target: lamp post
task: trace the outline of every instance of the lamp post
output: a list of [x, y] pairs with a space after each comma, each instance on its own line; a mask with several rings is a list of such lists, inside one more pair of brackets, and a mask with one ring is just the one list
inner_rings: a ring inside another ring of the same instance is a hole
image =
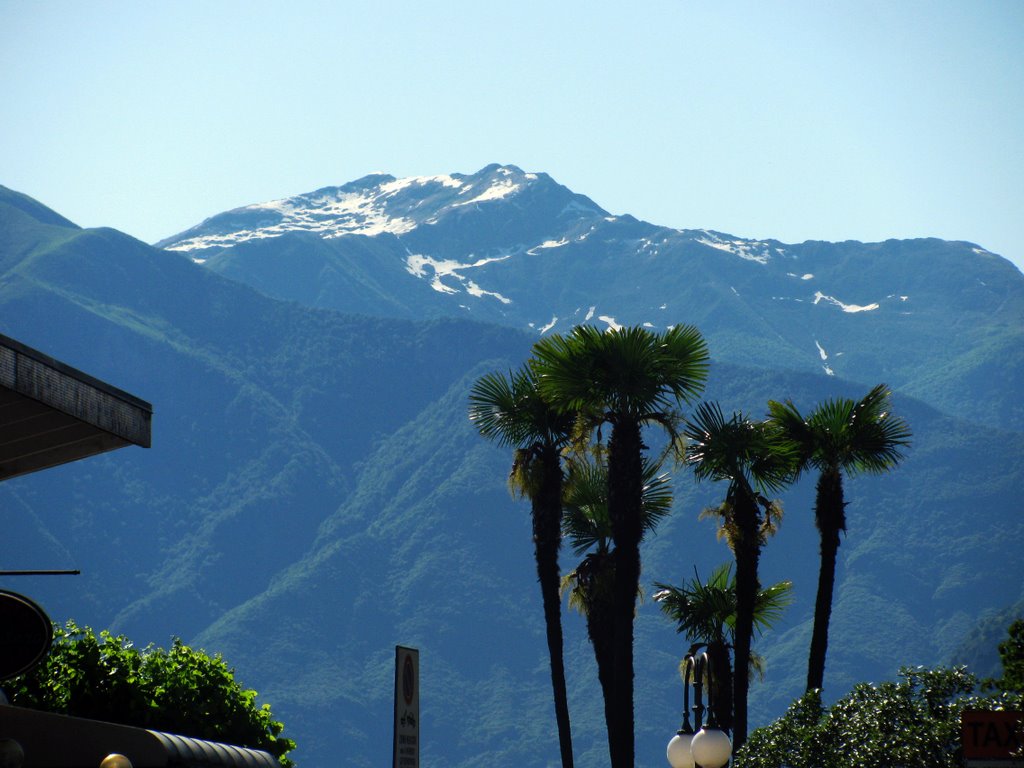
[[[728, 735], [718, 726], [712, 700], [713, 669], [708, 655], [705, 651], [695, 656], [692, 650], [684, 659], [684, 700], [683, 721], [675, 736], [669, 741], [666, 752], [668, 761], [672, 768], [721, 768], [727, 764], [731, 755], [732, 746]], [[693, 707], [697, 731], [690, 724], [689, 690], [692, 685], [694, 691], [695, 703]], [[705, 708], [702, 694], [705, 676], [708, 680], [707, 704]], [[708, 714], [707, 726], [702, 725], [705, 710]]]

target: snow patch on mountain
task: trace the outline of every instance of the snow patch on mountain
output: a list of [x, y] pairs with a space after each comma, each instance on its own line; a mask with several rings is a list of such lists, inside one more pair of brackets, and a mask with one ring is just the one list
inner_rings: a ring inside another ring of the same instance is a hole
[[389, 196], [393, 196], [401, 192], [414, 186], [425, 186], [433, 183], [437, 183], [444, 187], [457, 188], [463, 186], [464, 182], [449, 175], [437, 175], [431, 176], [408, 177], [394, 180], [380, 185], [380, 189], [383, 195]]
[[[492, 200], [499, 200], [518, 192], [521, 186], [509, 179], [502, 179], [494, 182], [476, 196], [467, 200], [453, 203], [451, 207], [457, 207], [469, 205]], [[471, 186], [459, 193], [464, 195], [476, 188]]]
[[850, 313], [856, 313], [876, 310], [880, 307], [878, 303], [873, 303], [869, 305], [864, 305], [846, 304], [833, 297], [824, 294], [820, 291], [816, 291], [814, 297], [814, 306], [823, 300], [841, 308], [843, 312]]
[[464, 285], [467, 293], [478, 298], [486, 296], [494, 297], [504, 304], [511, 304], [512, 300], [494, 291], [485, 290], [472, 280], [463, 275], [462, 271], [480, 267], [493, 262], [501, 261], [510, 258], [511, 254], [503, 254], [499, 256], [481, 258], [471, 262], [465, 263], [452, 259], [438, 259], [422, 254], [409, 254], [406, 260], [406, 271], [415, 277], [423, 279], [428, 277], [428, 266], [433, 273], [430, 282], [431, 287], [438, 292], [450, 294], [458, 293], [458, 290], [443, 282], [443, 278], [452, 277]]
[[[389, 215], [381, 201], [382, 197], [393, 195], [397, 190], [381, 193], [384, 184], [373, 194], [335, 191], [315, 198], [289, 198], [246, 206], [232, 212], [239, 215], [254, 214], [254, 226], [229, 232], [218, 232], [187, 238], [167, 246], [167, 250], [188, 251], [215, 247], [228, 248], [251, 240], [277, 237], [291, 231], [313, 232], [327, 239], [349, 234], [372, 236], [387, 233], [398, 235], [405, 234], [418, 226], [415, 221], [407, 217]], [[262, 213], [270, 214], [262, 220], [258, 215]]]
[[466, 292], [475, 297], [479, 297], [490, 296], [495, 298], [503, 304], [511, 304], [512, 300], [504, 296], [497, 292], [484, 290], [473, 281], [460, 275], [456, 275], [457, 278], [464, 281], [466, 285]]
[[618, 331], [623, 327], [618, 323], [616, 322], [615, 318], [607, 315], [598, 316], [598, 320], [602, 321], [608, 325], [608, 330]]
[[707, 230], [701, 230], [702, 236], [697, 238], [696, 242], [737, 256], [743, 259], [766, 265], [771, 261], [773, 252], [779, 255], [785, 255], [785, 251], [766, 242], [724, 238], [718, 234]]
[[547, 324], [539, 329], [540, 334], [542, 335], [553, 328], [557, 324], [558, 320], [558, 316], [552, 316], [551, 321]]
[[819, 342], [815, 339], [815, 344], [819, 353], [821, 360], [824, 361], [828, 359], [828, 355], [826, 351]]
[[549, 240], [531, 248], [525, 252], [529, 255], [536, 255], [539, 250], [549, 249], [561, 247], [570, 243], [567, 239], [563, 238], [557, 241], [553, 240]]

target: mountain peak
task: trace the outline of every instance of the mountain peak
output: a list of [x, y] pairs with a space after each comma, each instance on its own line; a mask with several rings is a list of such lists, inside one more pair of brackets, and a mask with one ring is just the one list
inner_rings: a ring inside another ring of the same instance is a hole
[[307, 231], [328, 239], [353, 234], [371, 236], [383, 234], [403, 235], [422, 226], [435, 224], [441, 218], [459, 210], [512, 198], [527, 192], [556, 192], [561, 196], [574, 199], [576, 208], [594, 215], [604, 215], [603, 211], [589, 200], [558, 185], [546, 174], [528, 173], [513, 165], [491, 164], [472, 175], [450, 174], [397, 178], [387, 173], [374, 173], [340, 186], [324, 187], [312, 192], [242, 207], [215, 216], [190, 229], [159, 242], [157, 246], [170, 250], [193, 252], [213, 248], [229, 248], [250, 240], [272, 238], [294, 231]]

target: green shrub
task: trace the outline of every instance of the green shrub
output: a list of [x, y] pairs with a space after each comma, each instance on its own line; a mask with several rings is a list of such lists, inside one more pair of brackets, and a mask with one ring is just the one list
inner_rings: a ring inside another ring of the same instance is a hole
[[53, 646], [47, 659], [35, 669], [9, 682], [5, 687], [12, 704], [62, 714], [117, 723], [265, 750], [278, 758], [286, 766], [293, 765], [285, 755], [296, 746], [292, 740], [280, 737], [283, 725], [273, 719], [269, 704], [257, 705], [257, 691], [243, 688], [234, 678], [234, 672], [219, 654], [212, 656], [191, 648], [175, 638], [169, 651], [151, 645], [140, 651], [125, 637], [78, 627], [72, 620], [64, 628], [55, 625]]
[[989, 695], [975, 694], [979, 681], [963, 667], [930, 669], [920, 668], [901, 668], [898, 681], [879, 684], [862, 683], [828, 709], [822, 705], [819, 692], [812, 692], [793, 703], [782, 718], [752, 733], [734, 761], [735, 768], [847, 768], [853, 764], [861, 768], [958, 768], [962, 763], [961, 754], [960, 715], [965, 709], [988, 710], [1020, 710], [1024, 705], [1024, 694], [1003, 691]]

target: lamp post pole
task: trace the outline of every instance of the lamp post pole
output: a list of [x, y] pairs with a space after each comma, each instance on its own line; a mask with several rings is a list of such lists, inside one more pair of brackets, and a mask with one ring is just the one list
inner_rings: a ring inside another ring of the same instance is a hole
[[[684, 683], [684, 702], [683, 721], [679, 730], [669, 743], [666, 751], [668, 762], [672, 768], [721, 768], [727, 764], [731, 755], [732, 745], [728, 736], [718, 725], [712, 699], [714, 672], [709, 655], [705, 652], [695, 655], [692, 648], [684, 659], [683, 679]], [[692, 708], [695, 717], [697, 733], [690, 724], [689, 690], [693, 686], [695, 702]], [[707, 707], [704, 706], [703, 694], [705, 676], [707, 680]], [[702, 724], [704, 711], [708, 711], [708, 721], [706, 726]]]

